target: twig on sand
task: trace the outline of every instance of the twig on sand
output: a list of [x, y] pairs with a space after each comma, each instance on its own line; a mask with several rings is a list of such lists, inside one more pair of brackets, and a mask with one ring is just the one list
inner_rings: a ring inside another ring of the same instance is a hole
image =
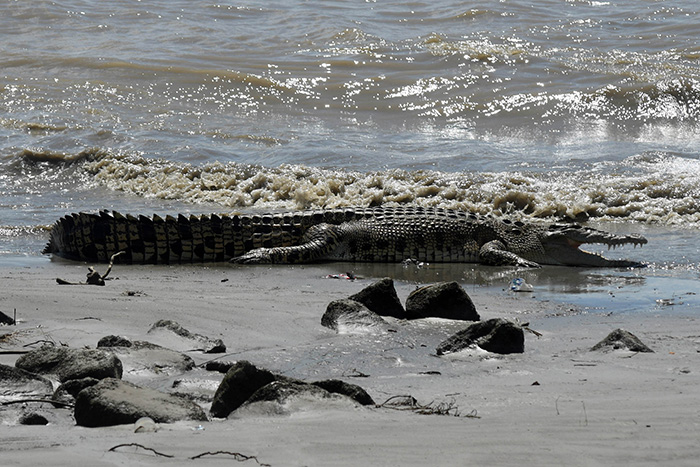
[[389, 408], [397, 410], [406, 410], [425, 415], [448, 415], [457, 417], [474, 418], [481, 418], [474, 409], [469, 414], [463, 415], [458, 409], [454, 401], [448, 402], [443, 402], [435, 404], [434, 401], [424, 405], [419, 404], [417, 400], [410, 395], [397, 395], [391, 397], [381, 404], [376, 405], [380, 408]]
[[537, 336], [538, 337], [542, 337], [543, 334], [530, 328], [529, 326], [530, 322], [522, 322], [517, 318], [516, 317], [515, 321], [522, 329], [527, 331]]
[[104, 275], [100, 275], [92, 266], [88, 267], [89, 271], [87, 275], [87, 279], [86, 282], [72, 282], [64, 280], [65, 279], [57, 278], [56, 280], [59, 285], [93, 285], [104, 286], [107, 277], [111, 271], [115, 258], [120, 255], [125, 253], [125, 251], [121, 251], [111, 256], [109, 264], [107, 269]]
[[249, 456], [238, 452], [222, 451], [217, 451], [213, 452], [205, 452], [189, 458], [192, 460], [200, 458], [207, 456], [226, 455], [233, 456], [235, 460], [241, 462], [253, 459], [258, 465], [263, 466], [270, 467], [270, 464], [262, 463], [258, 460], [256, 456]]
[[75, 404], [60, 401], [51, 399], [36, 399], [31, 398], [27, 399], [22, 399], [2, 402], [0, 405], [4, 406], [13, 404], [24, 403], [49, 403], [53, 405], [58, 405], [69, 408], [73, 408]]
[[349, 373], [343, 373], [343, 376], [352, 377], [362, 378], [366, 378], [370, 376], [370, 375], [364, 373], [356, 369], [352, 369]]
[[30, 343], [24, 344], [23, 347], [29, 347], [38, 344], [55, 346], [57, 344], [52, 340], [42, 339]]
[[[207, 451], [209, 452], [204, 452], [189, 458], [190, 460], [194, 460], [208, 456], [225, 455], [232, 456], [237, 461], [242, 462], [250, 460], [254, 460], [259, 465], [265, 467], [271, 467], [271, 464], [261, 463], [256, 456], [250, 456], [238, 452], [224, 451], [213, 451], [215, 452]], [[168, 458], [173, 458], [176, 456], [163, 453], [137, 443], [125, 443], [114, 446], [107, 451], [110, 452], [115, 452], [118, 448], [131, 446], [147, 450], [152, 452], [156, 455]]]
[[147, 447], [137, 443], [125, 443], [114, 446], [107, 451], [110, 452], [115, 452], [117, 448], [123, 447], [127, 447], [132, 446], [144, 449], [152, 452], [156, 455], [168, 458], [174, 458], [173, 455], [166, 454], [159, 452], [154, 449]]

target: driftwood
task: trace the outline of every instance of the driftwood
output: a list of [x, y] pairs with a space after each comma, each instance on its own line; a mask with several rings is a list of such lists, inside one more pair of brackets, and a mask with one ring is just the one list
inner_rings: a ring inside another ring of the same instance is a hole
[[59, 285], [94, 285], [103, 286], [105, 285], [105, 281], [111, 270], [113, 266], [114, 259], [118, 256], [125, 253], [124, 251], [121, 251], [112, 255], [107, 269], [104, 275], [100, 275], [92, 266], [88, 267], [89, 271], [87, 275], [87, 279], [86, 282], [72, 282], [64, 280], [65, 279], [57, 278], [56, 280]]

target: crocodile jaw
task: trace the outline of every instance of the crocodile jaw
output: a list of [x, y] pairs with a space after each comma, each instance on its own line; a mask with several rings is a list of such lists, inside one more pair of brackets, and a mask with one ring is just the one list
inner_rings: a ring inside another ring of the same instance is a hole
[[549, 237], [543, 244], [545, 252], [545, 259], [540, 261], [543, 264], [550, 264], [572, 266], [595, 267], [618, 267], [622, 268], [633, 267], [644, 267], [644, 264], [636, 261], [623, 259], [616, 260], [607, 258], [599, 254], [590, 252], [580, 249], [580, 246], [585, 243], [599, 243], [608, 245], [608, 249], [627, 244], [633, 244], [636, 248], [637, 244], [641, 246], [648, 242], [645, 238], [637, 235], [630, 236], [616, 236], [610, 241], [595, 241], [595, 239], [589, 239], [592, 241], [580, 242], [567, 237], [557, 236]]

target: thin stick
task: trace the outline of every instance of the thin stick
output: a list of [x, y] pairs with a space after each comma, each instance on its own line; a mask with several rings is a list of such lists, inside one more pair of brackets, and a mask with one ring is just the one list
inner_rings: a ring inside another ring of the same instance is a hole
[[127, 447], [132, 446], [141, 448], [152, 452], [158, 456], [160, 456], [168, 458], [172, 458], [175, 456], [162, 453], [150, 448], [137, 443], [124, 443], [126, 444], [121, 444], [114, 446], [107, 451], [110, 452], [115, 452], [117, 448], [123, 447]]
[[250, 456], [240, 453], [236, 452], [224, 451], [217, 451], [213, 452], [205, 452], [189, 458], [193, 460], [201, 458], [206, 456], [210, 456], [221, 455], [221, 454], [233, 456], [236, 460], [240, 462], [250, 460], [255, 460], [258, 465], [263, 466], [270, 467], [270, 464], [262, 463], [258, 460], [256, 456]]
[[119, 251], [111, 256], [109, 265], [104, 275], [102, 275], [102, 279], [106, 279], [107, 275], [108, 276], [112, 269], [115, 258], [121, 255], [127, 253], [124, 251]]
[[65, 407], [72, 408], [74, 407], [74, 404], [55, 400], [49, 399], [20, 399], [22, 400], [17, 400], [2, 402], [0, 405], [4, 406], [13, 404], [22, 403], [32, 402], [41, 403], [48, 403]]

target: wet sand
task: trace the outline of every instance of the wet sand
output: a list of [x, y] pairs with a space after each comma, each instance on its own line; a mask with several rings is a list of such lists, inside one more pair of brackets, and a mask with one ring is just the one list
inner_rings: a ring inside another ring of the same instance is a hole
[[[84, 280], [86, 265], [59, 261], [0, 269], [0, 310], [10, 315], [16, 307], [19, 325], [0, 328], [0, 334], [13, 334], [0, 342], [0, 350], [22, 349], [25, 344], [45, 340], [74, 347], [94, 346], [101, 337], [114, 333], [135, 340], [153, 340], [147, 329], [159, 319], [172, 319], [191, 331], [224, 341], [228, 348], [224, 356], [187, 352], [198, 364], [217, 358], [224, 360], [244, 359], [278, 373], [307, 380], [338, 378], [363, 386], [379, 404], [396, 395], [411, 395], [421, 404], [452, 406], [451, 415], [425, 415], [383, 407], [352, 410], [315, 410], [276, 417], [252, 415], [203, 423], [186, 422], [164, 425], [155, 433], [135, 433], [132, 425], [103, 428], [77, 427], [66, 410], [46, 426], [19, 426], [12, 418], [15, 408], [0, 407], [0, 454], [3, 465], [157, 465], [192, 465], [191, 457], [207, 452], [239, 452], [271, 466], [294, 465], [695, 465], [700, 454], [700, 366], [700, 324], [692, 315], [698, 311], [639, 313], [598, 312], [480, 284], [478, 270], [461, 282], [483, 319], [502, 317], [528, 322], [542, 336], [526, 333], [525, 354], [502, 356], [475, 350], [444, 357], [435, 357], [435, 346], [465, 325], [445, 320], [390, 321], [394, 333], [338, 335], [319, 324], [328, 302], [349, 296], [384, 275], [394, 275], [402, 302], [414, 287], [446, 277], [445, 270], [359, 269], [365, 277], [354, 281], [327, 279], [326, 275], [344, 272], [343, 265], [333, 264], [298, 267], [161, 266], [151, 267], [115, 266], [107, 286], [58, 286], [54, 279]], [[655, 351], [649, 354], [624, 351], [590, 352], [590, 348], [617, 327], [629, 330]], [[173, 377], [145, 380], [140, 375], [125, 373], [122, 378], [166, 391], [172, 389]], [[222, 376], [198, 370], [179, 379], [216, 379]], [[165, 458], [138, 447], [109, 448], [134, 442], [175, 458]], [[12, 366], [18, 355], [1, 354], [0, 362]], [[229, 463], [231, 455], [221, 453], [208, 458]], [[581, 274], [559, 267], [560, 274]]]

